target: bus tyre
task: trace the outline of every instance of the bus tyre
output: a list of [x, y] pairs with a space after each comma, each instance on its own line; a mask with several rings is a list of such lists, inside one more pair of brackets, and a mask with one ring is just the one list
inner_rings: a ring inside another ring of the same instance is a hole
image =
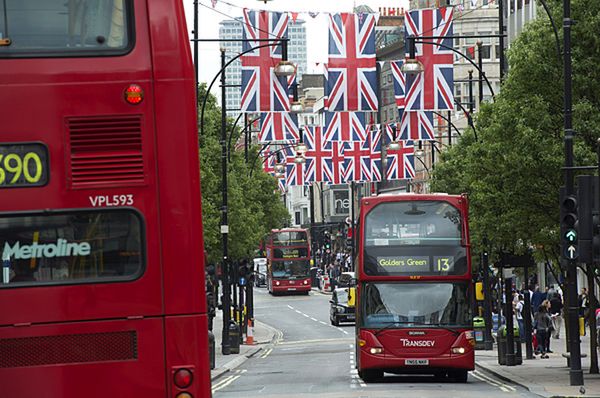
[[359, 376], [363, 381], [368, 382], [373, 382], [383, 377], [383, 371], [378, 370], [374, 369], [366, 369], [358, 372]]
[[451, 377], [455, 382], [460, 383], [466, 383], [468, 378], [468, 371], [466, 370], [455, 370], [449, 372], [449, 377]]

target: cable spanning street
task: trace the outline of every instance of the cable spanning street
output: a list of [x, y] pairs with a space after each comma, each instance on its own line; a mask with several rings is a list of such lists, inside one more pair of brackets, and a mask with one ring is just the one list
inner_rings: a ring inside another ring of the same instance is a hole
[[478, 397], [533, 397], [537, 396], [516, 385], [501, 380], [479, 369], [470, 373], [467, 384], [435, 379], [431, 376], [400, 376], [387, 374], [384, 379], [373, 383], [365, 383], [358, 376], [355, 367], [354, 324], [342, 324], [338, 327], [331, 325], [329, 318], [329, 300], [331, 296], [313, 290], [309, 296], [282, 296], [274, 297], [268, 294], [264, 288], [255, 289], [255, 317], [263, 323], [274, 326], [278, 329], [272, 343], [264, 345], [261, 350], [240, 365], [213, 381], [213, 397], [300, 397], [304, 396], [319, 397], [397, 397], [401, 395], [408, 397], [455, 397], [459, 398]]

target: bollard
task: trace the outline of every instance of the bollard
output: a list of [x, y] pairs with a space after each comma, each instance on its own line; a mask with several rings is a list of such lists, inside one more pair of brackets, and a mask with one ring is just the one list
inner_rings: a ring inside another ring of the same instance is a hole
[[253, 330], [253, 321], [252, 319], [248, 319], [247, 331], [246, 338], [246, 344], [249, 345], [254, 345]]
[[236, 322], [232, 320], [229, 325], [228, 332], [228, 336], [230, 344], [230, 350], [231, 354], [239, 354], [240, 352], [239, 326]]
[[209, 330], [208, 334], [209, 342], [209, 356], [210, 370], [215, 369], [215, 364], [216, 354], [215, 349], [216, 351], [215, 342], [215, 337], [212, 331]]

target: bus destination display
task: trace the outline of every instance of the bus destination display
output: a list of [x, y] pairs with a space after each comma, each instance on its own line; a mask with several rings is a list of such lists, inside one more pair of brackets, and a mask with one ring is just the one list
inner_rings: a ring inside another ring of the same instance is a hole
[[299, 258], [308, 257], [308, 248], [280, 248], [274, 248], [274, 258], [282, 259], [293, 258]]
[[450, 274], [454, 272], [454, 256], [383, 256], [377, 258], [377, 263], [380, 268], [391, 274], [407, 274], [411, 275], [430, 274]]
[[24, 143], [22, 144], [0, 144], [0, 188], [19, 187], [28, 187], [43, 186], [47, 184], [49, 172], [47, 148], [43, 144], [35, 143]]

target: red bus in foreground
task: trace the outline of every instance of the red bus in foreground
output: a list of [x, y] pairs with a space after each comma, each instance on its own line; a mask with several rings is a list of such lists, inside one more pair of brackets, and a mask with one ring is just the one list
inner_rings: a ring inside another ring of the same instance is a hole
[[361, 378], [367, 382], [382, 377], [384, 372], [393, 373], [433, 374], [439, 377], [450, 377], [466, 383], [469, 370], [474, 370], [474, 341], [472, 329], [471, 298], [471, 267], [466, 196], [439, 194], [420, 195], [414, 194], [362, 198], [358, 234], [359, 243], [356, 324], [357, 369]]
[[267, 240], [266, 250], [267, 256], [267, 283], [268, 291], [273, 295], [281, 293], [298, 293], [309, 294], [311, 289], [310, 272], [310, 244], [307, 229], [301, 229], [285, 228], [287, 229], [273, 230]]
[[3, 263], [0, 286], [0, 396], [15, 398], [144, 397], [148, 398], [203, 397], [211, 396], [208, 347], [194, 73], [182, 0], [19, 0], [0, 3], [0, 247]]

